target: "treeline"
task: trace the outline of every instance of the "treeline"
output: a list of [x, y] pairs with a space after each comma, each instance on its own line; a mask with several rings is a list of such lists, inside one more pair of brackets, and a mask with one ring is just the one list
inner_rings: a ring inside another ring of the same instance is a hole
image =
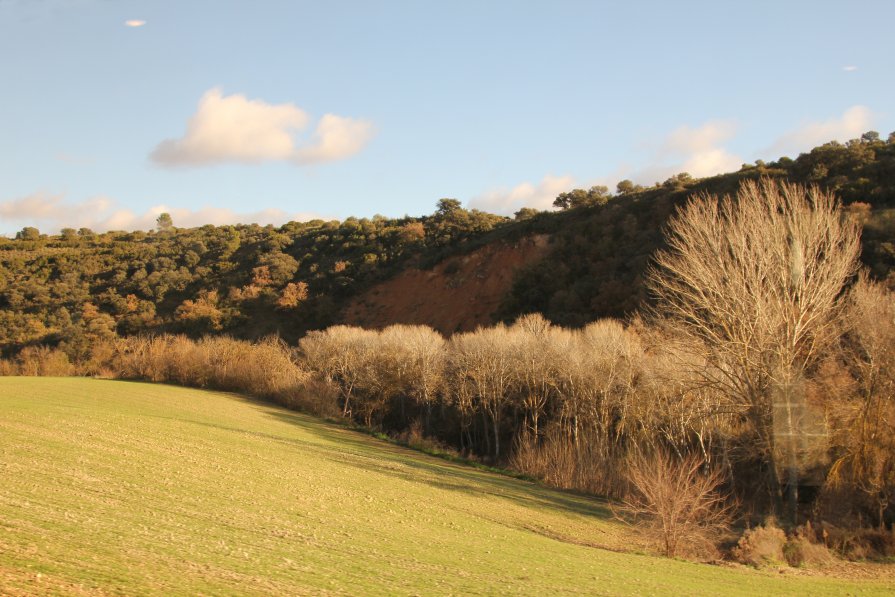
[[552, 239], [548, 256], [520, 274], [494, 320], [510, 323], [524, 313], [539, 312], [553, 323], [577, 328], [601, 317], [629, 317], [648, 301], [644, 276], [652, 254], [663, 246], [662, 231], [673, 211], [695, 192], [730, 193], [743, 181], [763, 177], [814, 184], [836, 193], [864, 225], [861, 257], [873, 278], [895, 286], [895, 140], [870, 133], [845, 144], [829, 143], [795, 158], [746, 165], [738, 172], [697, 180], [684, 173], [645, 189], [623, 180], [613, 194], [604, 188], [571, 190], [557, 197], [558, 213], [521, 209], [514, 220], [463, 208], [457, 200], [441, 199], [434, 214], [418, 218], [349, 218], [344, 221], [291, 222], [280, 227], [251, 225], [176, 228], [176, 222], [164, 221], [156, 231], [95, 233], [88, 229], [64, 229], [60, 235], [48, 236], [28, 226], [11, 239], [0, 239], [0, 354], [11, 356], [28, 345], [57, 345], [73, 360], [83, 360], [89, 345], [115, 335], [178, 333], [197, 338], [207, 334], [226, 334], [249, 340], [275, 334], [293, 343], [307, 331], [340, 323], [340, 312], [347, 299], [412, 264], [428, 266], [447, 256], [503, 239], [510, 240], [533, 234], [549, 234]]
[[245, 225], [177, 229], [167, 221], [156, 231], [95, 233], [88, 229], [67, 229], [57, 236], [47, 236], [32, 228], [24, 228], [15, 239], [0, 239], [0, 351], [7, 356], [26, 346], [42, 344], [60, 346], [72, 360], [84, 360], [86, 347], [111, 336], [169, 332], [193, 336], [221, 333], [252, 339], [274, 334], [293, 341], [307, 330], [333, 324], [343, 299], [411, 262], [432, 261], [470, 244], [473, 239], [508, 222], [506, 218], [462, 208], [457, 200], [443, 199], [433, 216], [393, 219], [381, 217], [335, 221], [291, 222], [280, 227]]

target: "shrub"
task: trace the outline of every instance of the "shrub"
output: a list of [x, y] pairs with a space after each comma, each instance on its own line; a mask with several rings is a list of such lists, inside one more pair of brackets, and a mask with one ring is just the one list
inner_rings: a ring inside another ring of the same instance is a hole
[[67, 376], [74, 373], [74, 368], [65, 352], [58, 349], [45, 346], [25, 347], [16, 358], [15, 365], [7, 367], [11, 374], [27, 376]]
[[661, 451], [652, 455], [638, 454], [628, 459], [626, 477], [631, 489], [622, 502], [622, 511], [661, 545], [663, 554], [669, 557], [684, 555], [702, 558], [717, 556], [717, 544], [722, 534], [728, 530], [732, 509], [727, 498], [718, 491], [724, 479], [718, 469], [709, 469], [704, 459], [698, 456], [674, 457]]
[[833, 556], [824, 545], [812, 542], [809, 538], [803, 535], [798, 534], [789, 539], [783, 547], [783, 553], [787, 563], [791, 566], [796, 567], [822, 567], [829, 564], [833, 561]]
[[524, 430], [517, 436], [509, 463], [510, 468], [559, 488], [576, 490], [602, 496], [619, 495], [619, 489], [623, 484], [621, 470], [624, 463], [615, 458], [607, 459], [600, 446], [587, 430], [582, 432], [578, 448], [568, 440], [558, 426], [551, 426], [540, 441], [536, 440], [532, 432]]
[[895, 556], [895, 530], [859, 528], [843, 528], [824, 522], [819, 528], [818, 533], [825, 546], [834, 552], [850, 560], [885, 559]]
[[764, 525], [751, 529], [747, 529], [739, 540], [732, 553], [734, 559], [741, 563], [756, 567], [777, 566], [787, 563], [784, 551], [784, 547], [787, 541], [785, 532], [777, 526], [775, 519], [768, 519]]
[[310, 388], [311, 374], [299, 364], [293, 350], [279, 339], [269, 338], [253, 343], [225, 337], [206, 337], [196, 342], [183, 336], [163, 336], [128, 338], [120, 341], [111, 368], [123, 377], [244, 393], [256, 397], [268, 399], [290, 407], [303, 409], [324, 416], [331, 416], [337, 406], [330, 386], [316, 379]]

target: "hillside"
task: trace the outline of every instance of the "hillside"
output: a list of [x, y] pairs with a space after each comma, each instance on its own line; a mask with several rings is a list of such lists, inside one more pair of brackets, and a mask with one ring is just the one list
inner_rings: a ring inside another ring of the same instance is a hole
[[153, 232], [107, 232], [67, 229], [55, 237], [27, 227], [13, 239], [0, 239], [0, 355], [9, 356], [32, 344], [61, 345], [71, 361], [84, 361], [92, 344], [115, 335], [172, 332], [195, 336], [222, 333], [249, 339], [275, 334], [292, 343], [309, 331], [344, 322], [380, 327], [395, 322], [427, 324], [447, 333], [539, 311], [556, 324], [579, 327], [598, 318], [630, 315], [647, 299], [641, 282], [653, 252], [662, 246], [663, 228], [675, 209], [695, 193], [731, 194], [742, 180], [764, 177], [817, 185], [835, 192], [852, 215], [864, 222], [862, 259], [874, 277], [895, 288], [895, 137], [866, 136], [843, 144], [831, 142], [797, 157], [744, 165], [739, 171], [698, 180], [683, 172], [649, 188], [621, 182], [615, 195], [604, 188], [568, 191], [559, 198], [564, 210], [553, 212], [520, 211], [514, 220], [465, 208], [455, 199], [441, 199], [433, 215], [390, 219], [380, 216], [332, 221], [291, 222], [279, 227], [253, 224], [185, 229], [168, 226]]
[[856, 581], [696, 564], [611, 551], [636, 545], [627, 529], [612, 521], [602, 503], [431, 458], [310, 418], [234, 395], [156, 385], [87, 379], [1, 378], [0, 383], [0, 523], [0, 593], [7, 595], [42, 594], [373, 594], [681, 594], [885, 594], [895, 590], [888, 568], [877, 570], [882, 580]]

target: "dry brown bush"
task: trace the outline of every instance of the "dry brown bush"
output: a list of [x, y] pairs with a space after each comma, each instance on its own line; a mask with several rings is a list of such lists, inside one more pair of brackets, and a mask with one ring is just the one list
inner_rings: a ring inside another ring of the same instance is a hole
[[71, 363], [66, 353], [58, 349], [45, 346], [34, 346], [24, 348], [17, 356], [15, 361], [17, 374], [25, 376], [69, 376], [75, 372], [75, 368]]
[[116, 351], [116, 341], [113, 339], [101, 339], [93, 342], [89, 350], [88, 358], [77, 366], [77, 374], [82, 375], [108, 378], [116, 375], [111, 367]]
[[874, 529], [854, 527], [841, 527], [824, 522], [816, 527], [817, 539], [835, 553], [850, 560], [871, 560], [886, 559], [895, 556], [895, 530]]
[[761, 526], [746, 530], [739, 540], [737, 545], [732, 552], [734, 559], [741, 563], [755, 567], [778, 566], [785, 564], [786, 560], [784, 553], [784, 547], [787, 541], [785, 532], [777, 526], [776, 521], [769, 519]]
[[661, 451], [651, 454], [637, 453], [626, 461], [626, 478], [630, 486], [629, 492], [621, 502], [621, 509], [624, 519], [630, 520], [660, 544], [662, 553], [670, 558], [679, 555], [711, 559], [718, 556], [717, 545], [722, 535], [729, 530], [732, 508], [728, 498], [719, 491], [725, 479], [718, 469], [707, 468], [705, 460], [700, 456], [691, 455], [680, 458]]
[[622, 471], [624, 460], [603, 458], [598, 443], [590, 440], [589, 432], [585, 432], [578, 449], [557, 426], [551, 426], [538, 442], [531, 431], [525, 429], [516, 437], [513, 453], [508, 463], [511, 468], [532, 477], [540, 479], [552, 486], [567, 489], [572, 489], [597, 495], [618, 497], [624, 484]]
[[333, 406], [325, 403], [333, 398], [332, 393], [323, 382], [314, 381], [314, 388], [328, 391], [316, 393], [310, 389], [311, 374], [301, 366], [293, 350], [278, 338], [269, 338], [253, 343], [225, 337], [208, 337], [195, 341], [182, 336], [155, 336], [120, 339], [111, 367], [121, 377], [240, 392], [325, 416], [331, 415]]
[[834, 557], [824, 545], [813, 542], [807, 537], [803, 535], [797, 534], [788, 540], [784, 546], [783, 550], [786, 561], [790, 566], [797, 567], [818, 568], [828, 565], [834, 561]]
[[293, 393], [281, 400], [281, 404], [290, 408], [298, 409], [313, 415], [332, 420], [340, 419], [341, 413], [339, 405], [339, 392], [337, 387], [331, 382], [313, 374]]
[[425, 434], [425, 430], [423, 422], [419, 419], [414, 419], [406, 430], [396, 435], [395, 439], [400, 442], [414, 449], [426, 452], [433, 453], [446, 454], [459, 457], [459, 453], [454, 449]]

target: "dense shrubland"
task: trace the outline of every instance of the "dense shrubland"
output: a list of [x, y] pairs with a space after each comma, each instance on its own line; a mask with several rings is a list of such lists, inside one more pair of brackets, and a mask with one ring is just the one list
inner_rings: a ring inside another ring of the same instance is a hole
[[72, 360], [81, 360], [86, 346], [111, 337], [152, 333], [179, 333], [193, 337], [221, 333], [254, 340], [272, 334], [294, 341], [306, 330], [330, 325], [336, 320], [342, 300], [410, 263], [433, 262], [453, 251], [464, 250], [484, 234], [508, 222], [506, 218], [462, 208], [457, 200], [443, 199], [432, 216], [392, 219], [381, 217], [335, 221], [291, 222], [280, 227], [244, 225], [180, 229], [167, 225], [151, 232], [109, 232], [97, 235], [88, 229], [63, 231], [59, 236], [43, 236], [35, 228], [26, 228], [13, 239], [0, 239], [0, 351], [7, 356], [31, 344], [60, 346]]

